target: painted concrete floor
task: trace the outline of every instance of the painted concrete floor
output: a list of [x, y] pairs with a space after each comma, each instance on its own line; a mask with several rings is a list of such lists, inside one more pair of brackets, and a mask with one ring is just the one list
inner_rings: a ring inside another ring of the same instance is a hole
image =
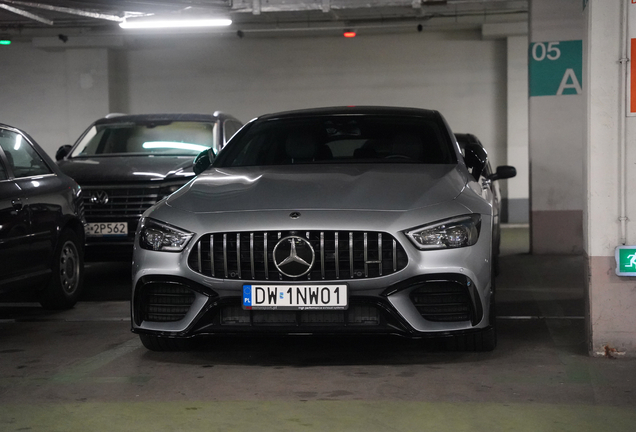
[[106, 264], [89, 265], [87, 280], [89, 289], [74, 310], [54, 313], [42, 310], [27, 297], [0, 304], [0, 431], [136, 431], [534, 431], [636, 431], [636, 359], [587, 356], [583, 315], [583, 261], [581, 257], [535, 257], [527, 254], [527, 228], [505, 228], [500, 273], [497, 279], [499, 347], [492, 353], [443, 352], [432, 345], [392, 338], [348, 338], [218, 339], [201, 350], [184, 353], [149, 353], [129, 330], [129, 266]]

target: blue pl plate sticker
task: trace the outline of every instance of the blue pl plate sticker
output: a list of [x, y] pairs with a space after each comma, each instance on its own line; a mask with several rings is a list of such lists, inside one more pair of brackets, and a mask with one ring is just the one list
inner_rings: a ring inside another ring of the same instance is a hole
[[246, 307], [251, 307], [252, 305], [251, 301], [252, 297], [252, 286], [250, 285], [244, 285], [243, 288], [243, 306]]

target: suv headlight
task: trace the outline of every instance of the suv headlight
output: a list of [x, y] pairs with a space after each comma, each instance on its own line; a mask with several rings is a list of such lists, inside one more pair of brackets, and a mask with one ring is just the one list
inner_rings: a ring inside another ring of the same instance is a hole
[[481, 224], [481, 216], [478, 214], [473, 214], [455, 217], [443, 220], [405, 231], [405, 233], [417, 248], [423, 250], [467, 247], [473, 245], [478, 241]]
[[192, 233], [154, 220], [142, 218], [139, 234], [139, 244], [144, 249], [156, 251], [179, 252], [183, 250], [194, 233]]

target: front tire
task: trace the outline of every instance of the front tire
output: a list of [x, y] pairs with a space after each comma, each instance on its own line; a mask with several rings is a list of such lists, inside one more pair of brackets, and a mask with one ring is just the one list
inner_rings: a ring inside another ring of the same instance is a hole
[[42, 306], [47, 309], [68, 309], [73, 307], [78, 300], [83, 288], [84, 269], [83, 252], [82, 245], [78, 236], [75, 232], [69, 229], [65, 229], [59, 236], [53, 259], [51, 280], [41, 293], [39, 301]]

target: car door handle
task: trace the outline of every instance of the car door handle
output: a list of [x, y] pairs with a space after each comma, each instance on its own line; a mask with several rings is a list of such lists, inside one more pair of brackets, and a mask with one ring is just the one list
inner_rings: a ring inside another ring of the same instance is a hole
[[21, 210], [23, 206], [22, 203], [21, 199], [17, 198], [18, 199], [13, 199], [11, 202], [14, 209], [17, 210]]

